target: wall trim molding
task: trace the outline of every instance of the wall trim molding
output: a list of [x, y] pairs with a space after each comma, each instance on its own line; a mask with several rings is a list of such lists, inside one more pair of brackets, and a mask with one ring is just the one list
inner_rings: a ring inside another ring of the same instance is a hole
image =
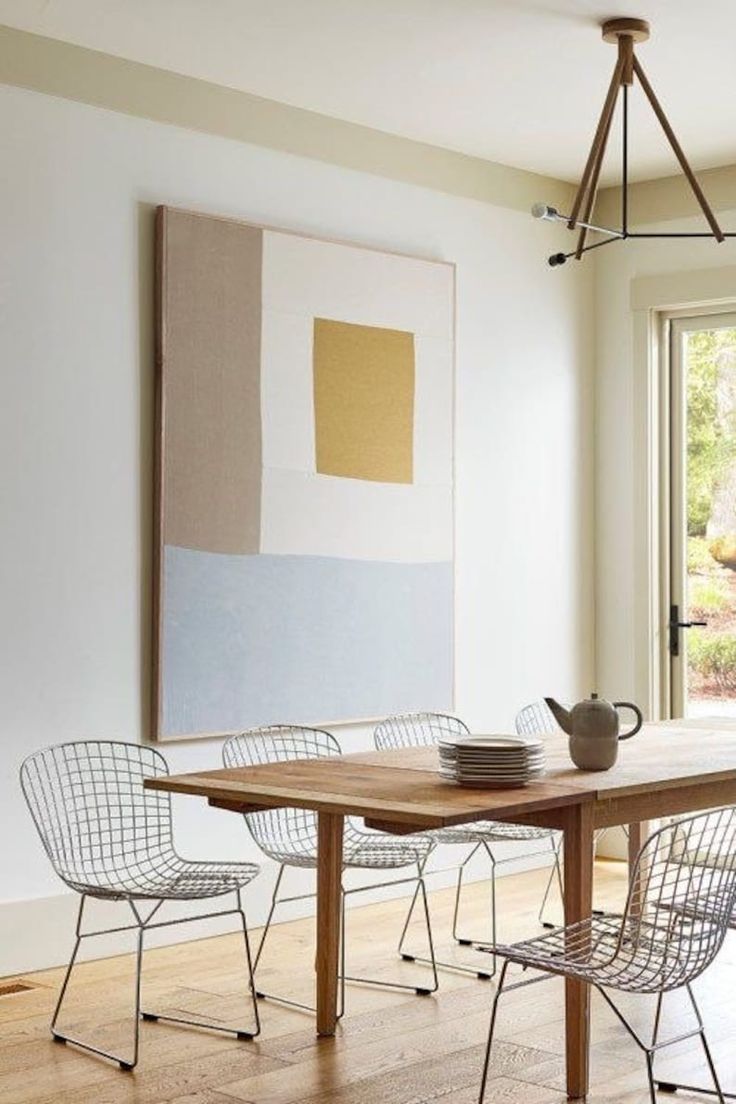
[[631, 307], [632, 311], [672, 310], [717, 303], [732, 303], [736, 297], [736, 264], [719, 267], [636, 277], [631, 281]]
[[[630, 217], [633, 225], [639, 226], [648, 225], [689, 217], [703, 217], [684, 174], [672, 176], [633, 183], [629, 185]], [[696, 175], [714, 211], [736, 210], [736, 164], [696, 171]], [[596, 208], [596, 217], [605, 225], [620, 225], [621, 195], [620, 185], [601, 190]], [[723, 229], [736, 229], [736, 223]], [[703, 219], [704, 230], [709, 228]]]
[[0, 25], [0, 82], [114, 111], [252, 144], [523, 212], [540, 199], [564, 207], [571, 201], [574, 186], [558, 180], [259, 97], [255, 95], [47, 37]]

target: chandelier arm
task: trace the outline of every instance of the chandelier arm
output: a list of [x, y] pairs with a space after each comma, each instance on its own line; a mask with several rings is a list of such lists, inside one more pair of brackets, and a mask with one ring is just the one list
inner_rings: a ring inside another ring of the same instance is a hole
[[[617, 97], [606, 104], [608, 110], [600, 143], [598, 147], [590, 178], [587, 197], [581, 222], [585, 224], [590, 223], [598, 192], [598, 184], [601, 170], [610, 134]], [[581, 225], [575, 255], [577, 260], [581, 259], [584, 251], [588, 230], [587, 225]]]
[[[552, 267], [557, 267], [565, 263], [569, 259], [576, 256], [576, 250], [566, 253], [560, 253], [554, 254], [548, 258], [548, 264]], [[585, 246], [582, 253], [586, 253], [601, 248], [614, 242], [624, 240], [619, 236], [615, 236]]]
[[665, 133], [706, 219], [710, 225], [713, 235], [719, 243], [724, 242], [724, 235], [680, 144], [636, 55], [633, 62], [635, 72], [655, 114]]
[[592, 171], [594, 167], [598, 149], [603, 137], [607, 119], [615, 104], [620, 89], [624, 63], [623, 58], [619, 54], [598, 125], [575, 199], [568, 224], [568, 229], [574, 229], [587, 191]]
[[[710, 232], [630, 232], [626, 237], [632, 239], [711, 239], [714, 235]], [[731, 239], [736, 238], [736, 232], [723, 232], [723, 239]]]

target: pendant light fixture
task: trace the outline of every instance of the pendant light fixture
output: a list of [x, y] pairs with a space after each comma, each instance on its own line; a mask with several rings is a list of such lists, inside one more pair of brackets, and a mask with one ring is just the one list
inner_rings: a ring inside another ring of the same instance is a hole
[[[712, 210], [658, 99], [635, 53], [635, 45], [649, 39], [650, 29], [646, 20], [631, 18], [615, 18], [602, 23], [602, 35], [605, 42], [617, 45], [618, 56], [604, 105], [571, 212], [568, 216], [543, 203], [536, 203], [531, 211], [535, 218], [565, 223], [570, 230], [579, 230], [576, 248], [570, 252], [553, 254], [547, 261], [552, 266], [560, 266], [573, 256], [579, 260], [589, 251], [621, 240], [651, 238], [711, 238], [720, 243], [736, 234], [723, 232]], [[703, 232], [667, 233], [636, 233], [629, 230], [629, 128], [628, 109], [629, 91], [636, 78], [669, 142], [710, 228]], [[622, 199], [621, 226], [617, 228], [601, 226], [592, 222], [600, 174], [616, 106], [622, 95]], [[606, 235], [602, 241], [586, 244], [588, 231]]]

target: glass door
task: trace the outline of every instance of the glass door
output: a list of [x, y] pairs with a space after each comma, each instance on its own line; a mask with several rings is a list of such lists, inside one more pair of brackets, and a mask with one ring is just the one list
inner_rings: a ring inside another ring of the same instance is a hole
[[668, 648], [670, 660], [671, 716], [680, 717], [736, 716], [736, 314], [705, 314], [694, 317], [673, 319], [670, 324], [670, 585]]

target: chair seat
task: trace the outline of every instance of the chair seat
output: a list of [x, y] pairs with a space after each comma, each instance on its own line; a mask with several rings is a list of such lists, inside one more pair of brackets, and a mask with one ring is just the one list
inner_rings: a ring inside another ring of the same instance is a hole
[[429, 831], [426, 835], [436, 843], [457, 844], [471, 844], [481, 842], [530, 841], [545, 839], [555, 834], [551, 829], [518, 824], [512, 824], [490, 821], [477, 821], [469, 823]]
[[[370, 869], [396, 869], [424, 862], [435, 843], [430, 834], [401, 837], [379, 832], [368, 831], [358, 826], [348, 817], [345, 822], [343, 849], [343, 868]], [[270, 841], [263, 839], [259, 841], [262, 848], [270, 857], [285, 865], [308, 868], [315, 868], [317, 864], [317, 834], [311, 832], [297, 841], [296, 837], [288, 840], [278, 839]]]
[[[593, 984], [629, 992], [656, 993], [682, 985], [692, 973], [695, 965], [692, 938], [678, 939], [671, 921], [667, 922], [660, 917], [659, 924], [631, 919], [622, 921], [621, 916], [603, 915], [572, 925], [552, 930], [538, 937], [510, 945], [498, 945], [493, 952], [514, 963], [587, 981]], [[712, 926], [709, 921], [699, 918], [688, 922], [703, 925], [701, 935]]]
[[112, 869], [109, 874], [97, 870], [90, 881], [80, 879], [78, 871], [69, 875], [68, 883], [80, 892], [94, 897], [112, 899], [135, 898], [160, 900], [175, 899], [193, 900], [215, 897], [241, 889], [252, 881], [259, 872], [259, 865], [250, 863], [234, 863], [185, 860], [174, 854], [146, 854], [136, 858], [128, 858], [125, 873], [118, 874]]

